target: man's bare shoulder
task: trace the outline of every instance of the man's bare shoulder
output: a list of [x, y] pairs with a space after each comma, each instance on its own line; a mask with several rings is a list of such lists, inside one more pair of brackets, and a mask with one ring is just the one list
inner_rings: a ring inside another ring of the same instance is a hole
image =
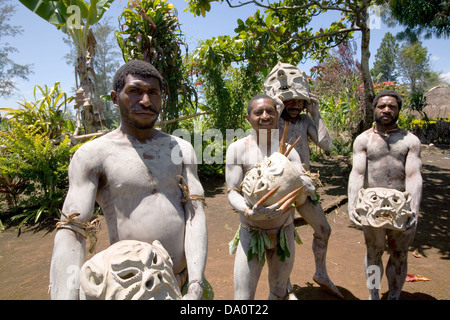
[[233, 150], [245, 148], [249, 143], [250, 136], [246, 136], [246, 137], [239, 139], [233, 142], [228, 146], [227, 151], [229, 150]]
[[300, 113], [298, 119], [297, 123], [301, 123], [300, 122], [304, 123], [313, 124], [314, 126], [314, 122], [313, 120], [309, 114], [302, 112], [304, 113]]
[[192, 144], [188, 141], [181, 138], [177, 136], [170, 135], [163, 132], [160, 132], [164, 135], [162, 137], [170, 140], [171, 141], [178, 143], [182, 149], [186, 149], [193, 150], [193, 148]]
[[99, 137], [93, 139], [83, 144], [79, 149], [88, 150], [90, 151], [109, 146], [113, 143], [121, 142], [125, 142], [127, 137], [123, 134], [117, 129]]
[[419, 138], [414, 134], [411, 132], [402, 129], [401, 131], [404, 135], [406, 140], [412, 145], [410, 146], [421, 147], [421, 143]]
[[373, 132], [372, 128], [369, 129], [363, 132], [357, 136], [354, 142], [354, 146], [365, 145], [367, 145], [368, 142], [370, 137], [372, 136]]

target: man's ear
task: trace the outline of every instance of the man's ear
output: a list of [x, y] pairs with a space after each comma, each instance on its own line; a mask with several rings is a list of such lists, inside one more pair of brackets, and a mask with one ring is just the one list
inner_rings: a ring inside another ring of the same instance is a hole
[[248, 114], [245, 115], [247, 116], [245, 116], [248, 122], [249, 121], [250, 123], [250, 118]]
[[117, 94], [113, 89], [110, 94], [111, 98], [111, 101], [112, 99], [114, 105], [116, 106], [114, 107], [118, 107], [117, 96]]

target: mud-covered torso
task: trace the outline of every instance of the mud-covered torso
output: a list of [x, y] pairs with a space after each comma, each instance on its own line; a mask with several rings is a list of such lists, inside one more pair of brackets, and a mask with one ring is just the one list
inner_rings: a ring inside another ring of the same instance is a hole
[[131, 239], [151, 243], [155, 240], [159, 240], [171, 255], [174, 262], [174, 273], [180, 272], [185, 267], [184, 244], [185, 214], [181, 200], [183, 195], [179, 186], [180, 178], [176, 176], [182, 174], [182, 164], [176, 164], [172, 159], [172, 149], [179, 142], [169, 135], [163, 135], [149, 141], [142, 143], [128, 136], [115, 132], [104, 137], [97, 144], [97, 153], [102, 155], [98, 165], [98, 173], [99, 183], [96, 200], [101, 207], [108, 226], [110, 242], [114, 243], [120, 240]]

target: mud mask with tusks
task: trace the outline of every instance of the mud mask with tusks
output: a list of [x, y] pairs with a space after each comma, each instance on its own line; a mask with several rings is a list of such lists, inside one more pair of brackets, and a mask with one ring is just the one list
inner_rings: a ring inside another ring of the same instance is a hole
[[[241, 184], [241, 189], [245, 199], [252, 206], [256, 204], [260, 199], [270, 191], [278, 187], [278, 189], [264, 204], [264, 206], [269, 206], [280, 200], [294, 190], [303, 186], [303, 182], [298, 171], [286, 156], [278, 152], [274, 152], [270, 157], [266, 157], [261, 161], [254, 165], [246, 174]], [[306, 194], [301, 194], [296, 201], [298, 205], [303, 204], [306, 200]]]
[[98, 253], [84, 264], [80, 272], [80, 298], [88, 300], [96, 299], [101, 300], [180, 300], [181, 296], [177, 281], [172, 269], [173, 267], [171, 259], [168, 253], [159, 241], [155, 241], [151, 244], [132, 240], [123, 240], [112, 245], [105, 250]]
[[363, 189], [359, 189], [357, 202], [354, 210], [361, 216], [361, 223], [364, 225], [374, 227], [380, 227], [398, 230], [406, 230], [406, 224], [412, 215], [410, 208], [411, 197], [408, 192], [402, 192], [394, 189], [382, 188], [371, 188]]
[[258, 206], [262, 205], [269, 206], [275, 203], [279, 203], [284, 212], [295, 200], [296, 205], [301, 205], [306, 201], [307, 197], [303, 190], [305, 186], [302, 176], [302, 173], [298, 171], [288, 158], [289, 154], [300, 138], [300, 135], [292, 145], [286, 144], [287, 135], [289, 127], [289, 122], [285, 126], [280, 142], [278, 152], [273, 153], [270, 157], [266, 157], [261, 161], [257, 163], [246, 173], [241, 185], [241, 189], [245, 199], [251, 206], [257, 205]]
[[301, 99], [310, 102], [310, 90], [307, 77], [305, 73], [294, 66], [286, 63], [278, 62], [276, 66], [272, 70], [268, 76], [264, 84], [264, 93], [274, 98], [278, 98], [282, 101], [285, 101], [293, 99]]

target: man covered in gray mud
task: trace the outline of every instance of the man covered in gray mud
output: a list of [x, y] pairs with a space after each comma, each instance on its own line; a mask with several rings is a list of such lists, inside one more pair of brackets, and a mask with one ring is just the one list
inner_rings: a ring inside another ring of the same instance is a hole
[[[203, 279], [206, 262], [207, 248], [207, 234], [204, 207], [202, 200], [204, 191], [198, 178], [194, 150], [188, 142], [157, 130], [154, 126], [161, 109], [162, 78], [158, 71], [148, 63], [134, 60], [127, 63], [120, 68], [115, 75], [111, 95], [114, 105], [120, 109], [121, 123], [119, 128], [80, 147], [71, 161], [69, 169], [69, 189], [62, 210], [64, 216], [55, 237], [53, 254], [51, 259], [50, 282], [52, 299], [79, 299], [79, 285], [70, 285], [68, 269], [81, 267], [85, 259], [86, 232], [80, 226], [89, 222], [93, 214], [95, 202], [99, 204], [102, 209], [107, 225], [111, 244], [124, 240], [136, 240], [151, 243], [157, 239], [168, 252], [173, 262], [173, 270], [181, 287], [189, 278], [187, 294], [184, 299], [201, 299], [204, 287]], [[174, 162], [174, 149], [177, 158]]]
[[386, 275], [388, 280], [389, 290], [388, 299], [398, 299], [405, 281], [407, 272], [407, 257], [408, 249], [414, 238], [417, 227], [422, 190], [421, 161], [421, 143], [415, 135], [399, 128], [397, 121], [402, 104], [402, 98], [396, 91], [386, 90], [379, 93], [373, 101], [374, 115], [375, 121], [374, 126], [361, 134], [356, 138], [353, 148], [353, 167], [349, 177], [348, 194], [348, 211], [350, 219], [354, 224], [363, 228], [367, 251], [364, 264], [369, 287], [369, 299], [374, 300], [380, 299], [379, 294], [379, 287], [383, 271], [382, 257], [385, 247], [386, 237], [389, 250], [389, 260], [386, 267]]
[[[318, 101], [310, 91], [308, 80], [305, 74], [295, 66], [285, 63], [279, 62], [269, 74], [264, 84], [265, 93], [277, 100], [281, 107], [278, 127], [281, 133], [287, 126], [287, 141], [298, 141], [294, 147], [308, 171], [310, 168], [310, 160], [309, 139], [324, 150], [332, 150], [332, 139], [320, 115]], [[320, 202], [313, 203], [309, 201], [297, 210], [301, 216], [314, 230], [312, 247], [315, 258], [316, 271], [313, 277], [314, 281], [327, 291], [341, 298], [344, 298], [327, 274], [326, 259], [328, 240], [331, 234], [331, 230]]]
[[[253, 127], [252, 134], [234, 142], [228, 147], [226, 157], [226, 181], [228, 189], [228, 198], [231, 205], [239, 214], [241, 224], [239, 232], [239, 241], [237, 245], [234, 270], [235, 300], [247, 300], [254, 299], [257, 285], [265, 260], [267, 260], [269, 271], [269, 284], [270, 290], [269, 299], [284, 299], [288, 297], [289, 285], [289, 277], [293, 267], [295, 255], [295, 228], [293, 222], [294, 210], [291, 205], [298, 201], [302, 194], [312, 196], [315, 190], [312, 180], [306, 176], [298, 155], [293, 149], [286, 157], [293, 166], [292, 174], [300, 178], [305, 187], [300, 194], [295, 194], [284, 203], [284, 198], [271, 206], [263, 206], [263, 202], [252, 205], [247, 200], [243, 193], [243, 184], [247, 173], [259, 163], [271, 155], [273, 150], [279, 150], [279, 145], [277, 125], [278, 115], [276, 101], [267, 95], [258, 95], [249, 101], [247, 119]], [[276, 161], [271, 168], [265, 168], [271, 171], [281, 172], [286, 168], [280, 168]], [[263, 250], [254, 251], [255, 241], [261, 241], [265, 238], [264, 243], [260, 243]], [[249, 184], [259, 184], [261, 179], [249, 180]]]

